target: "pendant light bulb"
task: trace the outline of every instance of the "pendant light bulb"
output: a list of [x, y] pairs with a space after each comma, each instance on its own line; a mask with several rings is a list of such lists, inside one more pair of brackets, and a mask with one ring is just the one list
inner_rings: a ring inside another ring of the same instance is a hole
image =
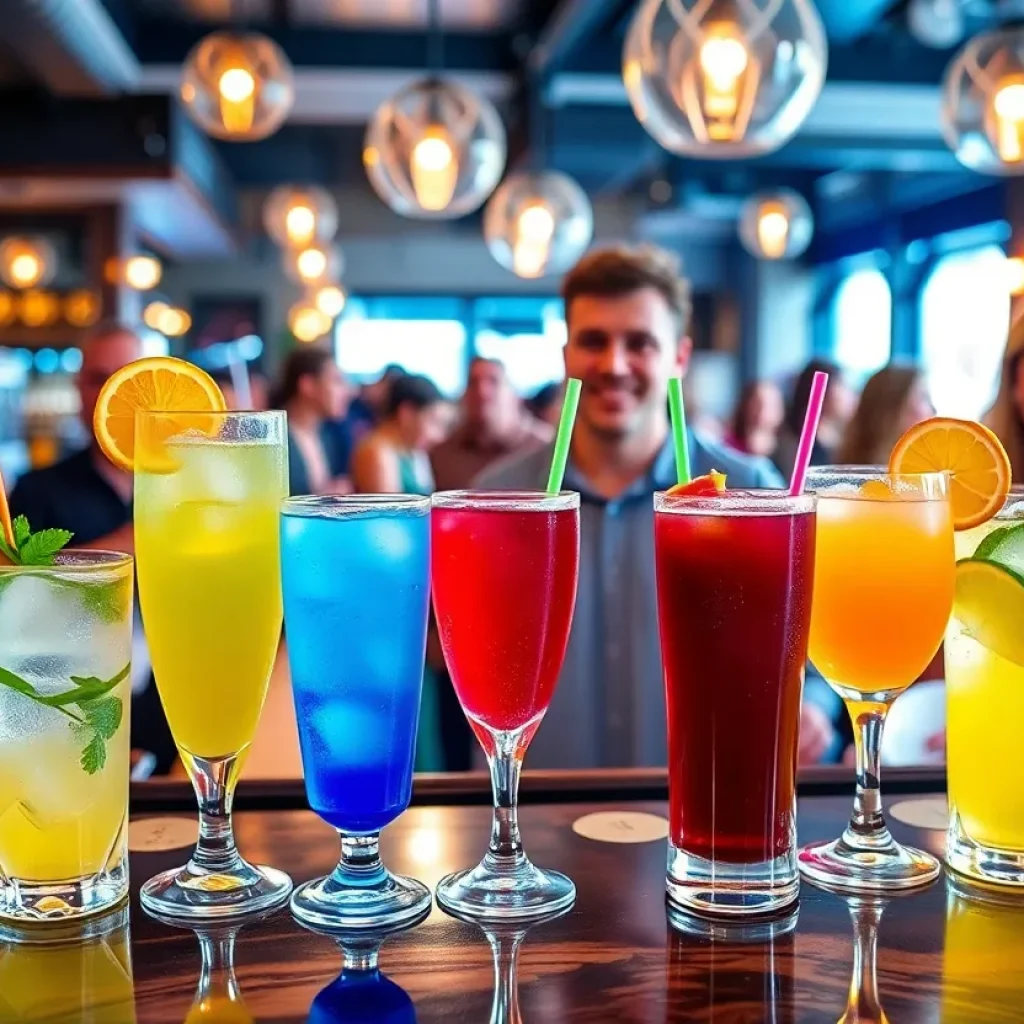
[[417, 200], [424, 210], [435, 212], [444, 210], [450, 203], [455, 191], [459, 175], [459, 164], [447, 129], [439, 124], [430, 124], [413, 148], [410, 169], [410, 173]]

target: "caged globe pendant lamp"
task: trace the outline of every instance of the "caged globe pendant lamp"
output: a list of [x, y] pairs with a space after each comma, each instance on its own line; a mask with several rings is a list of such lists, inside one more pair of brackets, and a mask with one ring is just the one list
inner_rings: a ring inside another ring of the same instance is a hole
[[522, 278], [533, 279], [566, 272], [586, 250], [593, 236], [593, 211], [588, 196], [572, 178], [560, 172], [540, 171], [513, 173], [500, 186], [489, 201], [484, 213], [484, 237], [491, 254], [500, 265]]
[[788, 188], [775, 191], [755, 194], [745, 202], [739, 219], [739, 237], [744, 248], [757, 259], [768, 260], [794, 259], [806, 252], [813, 234], [813, 217], [809, 206], [802, 196]]
[[430, 77], [407, 86], [379, 107], [368, 127], [363, 154], [364, 164], [370, 183], [382, 200], [396, 213], [413, 218], [456, 218], [476, 210], [497, 186], [506, 165], [506, 135], [501, 119], [491, 102], [453, 82]]
[[209, 135], [229, 141], [256, 141], [272, 135], [285, 121], [294, 103], [293, 70], [285, 54], [270, 38], [258, 33], [214, 32], [203, 38], [188, 55], [183, 68], [180, 89], [181, 98], [192, 119]]
[[301, 250], [317, 243], [328, 242], [334, 238], [338, 229], [338, 211], [336, 202], [326, 190], [315, 186], [301, 187], [285, 185], [276, 188], [267, 196], [262, 209], [263, 224], [270, 237], [284, 249]]
[[970, 40], [947, 68], [943, 81], [942, 128], [947, 142], [961, 163], [976, 171], [999, 175], [1024, 175], [1024, 28], [982, 34]]
[[667, 150], [689, 156], [720, 159], [739, 158], [771, 152], [789, 140], [805, 121], [822, 90], [827, 62], [827, 42], [822, 22], [811, 0], [642, 0], [628, 31], [623, 54], [623, 78], [633, 111], [647, 132]]

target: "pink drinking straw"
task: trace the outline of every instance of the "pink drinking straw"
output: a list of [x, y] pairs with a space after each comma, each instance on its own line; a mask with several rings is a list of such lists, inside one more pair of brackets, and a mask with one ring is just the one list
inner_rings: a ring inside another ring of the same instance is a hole
[[814, 373], [808, 405], [800, 438], [789, 490], [791, 497], [803, 494], [814, 441], [821, 416], [828, 379], [828, 373], [819, 371]]

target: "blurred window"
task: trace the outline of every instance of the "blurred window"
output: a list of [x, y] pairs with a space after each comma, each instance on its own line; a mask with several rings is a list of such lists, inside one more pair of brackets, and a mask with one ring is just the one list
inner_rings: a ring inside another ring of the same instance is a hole
[[892, 299], [890, 286], [883, 273], [876, 268], [864, 267], [853, 271], [841, 281], [836, 291], [834, 301], [834, 359], [856, 381], [862, 381], [889, 362], [891, 351], [891, 329]]
[[525, 298], [478, 299], [474, 305], [475, 351], [479, 356], [500, 361], [504, 366], [515, 389], [522, 395], [529, 397], [545, 385], [562, 380], [564, 376], [563, 349], [567, 340], [561, 302], [556, 300]]
[[336, 358], [342, 370], [355, 382], [374, 381], [388, 365], [397, 364], [408, 372], [428, 376], [447, 397], [456, 398], [462, 394], [466, 380], [467, 348], [467, 331], [464, 319], [464, 304], [457, 299], [439, 298], [351, 298], [336, 328], [335, 341]]
[[1010, 322], [1010, 301], [1005, 282], [1005, 254], [999, 245], [991, 245], [945, 256], [936, 265], [922, 290], [921, 309], [922, 361], [926, 373], [932, 401], [940, 415], [973, 419], [982, 417], [994, 400]]

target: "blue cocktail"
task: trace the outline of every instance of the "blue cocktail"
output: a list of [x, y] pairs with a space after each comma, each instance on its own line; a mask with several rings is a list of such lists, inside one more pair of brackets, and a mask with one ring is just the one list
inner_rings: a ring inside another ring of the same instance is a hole
[[414, 496], [362, 495], [350, 497], [305, 497], [286, 500], [282, 517], [282, 566], [286, 634], [307, 794], [312, 809], [341, 833], [342, 858], [332, 874], [296, 889], [290, 905], [299, 919], [323, 927], [373, 927], [414, 917], [430, 904], [430, 893], [419, 881], [390, 875], [379, 861], [379, 831], [404, 811], [410, 802], [416, 731], [422, 686], [429, 601], [429, 499]]

